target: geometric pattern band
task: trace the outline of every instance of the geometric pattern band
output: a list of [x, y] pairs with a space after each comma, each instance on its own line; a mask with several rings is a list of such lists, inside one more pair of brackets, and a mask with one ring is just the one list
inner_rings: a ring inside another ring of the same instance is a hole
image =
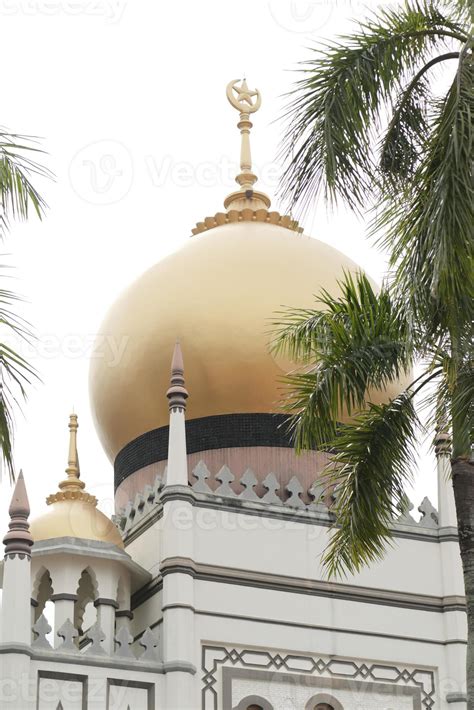
[[317, 656], [305, 655], [296, 655], [249, 649], [239, 649], [213, 645], [205, 645], [202, 649], [202, 710], [218, 710], [217, 671], [224, 665], [234, 667], [281, 671], [337, 679], [373, 681], [420, 688], [423, 708], [429, 710], [435, 707], [435, 689], [434, 672], [426, 669], [409, 669], [392, 665], [358, 662], [349, 659], [337, 658], [325, 659]]

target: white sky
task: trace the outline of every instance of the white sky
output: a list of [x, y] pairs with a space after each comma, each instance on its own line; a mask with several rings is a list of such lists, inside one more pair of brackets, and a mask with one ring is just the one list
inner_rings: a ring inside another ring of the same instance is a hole
[[[0, 57], [3, 68], [1, 124], [13, 132], [40, 135], [49, 154], [46, 163], [57, 175], [55, 184], [40, 185], [50, 207], [45, 220], [14, 225], [3, 251], [9, 253], [8, 263], [15, 266], [15, 288], [27, 298], [20, 312], [33, 324], [39, 339], [35, 349], [27, 353], [44, 381], [31, 390], [23, 415], [17, 416], [16, 463], [24, 469], [33, 515], [43, 510], [45, 497], [63, 476], [67, 453], [67, 419], [73, 405], [80, 418], [79, 449], [83, 479], [106, 513], [112, 513], [113, 471], [99, 444], [90, 415], [88, 387], [88, 359], [96, 330], [107, 310], [121, 290], [149, 266], [184, 243], [196, 221], [222, 208], [222, 200], [232, 187], [239, 147], [236, 112], [226, 103], [225, 88], [229, 80], [247, 75], [249, 86], [261, 89], [264, 104], [254, 120], [252, 150], [260, 187], [273, 195], [276, 184], [274, 157], [283, 126], [276, 121], [283, 105], [280, 96], [290, 88], [296, 63], [308, 57], [307, 47], [316, 40], [349, 30], [348, 19], [365, 14], [359, 0], [256, 0], [155, 2], [140, 0], [0, 0], [2, 27]], [[383, 273], [385, 259], [364, 238], [364, 223], [342, 212], [328, 216], [322, 203], [305, 219], [305, 231], [343, 251], [379, 280]], [[424, 456], [413, 497], [417, 505], [426, 494], [436, 501], [434, 462]], [[0, 493], [0, 522], [6, 528], [6, 508], [12, 492], [4, 481]]]

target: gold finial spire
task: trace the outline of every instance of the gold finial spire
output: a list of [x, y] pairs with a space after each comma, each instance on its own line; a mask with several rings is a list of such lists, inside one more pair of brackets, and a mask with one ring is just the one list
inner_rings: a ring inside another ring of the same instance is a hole
[[237, 126], [240, 130], [241, 138], [240, 173], [236, 176], [236, 181], [239, 185], [240, 189], [229, 194], [224, 201], [225, 212], [218, 212], [214, 215], [207, 216], [192, 229], [192, 234], [196, 235], [214, 228], [231, 223], [242, 222], [261, 222], [283, 227], [299, 233], [303, 231], [298, 222], [288, 215], [283, 215], [274, 210], [270, 211], [271, 202], [269, 197], [264, 193], [253, 189], [254, 184], [257, 180], [257, 176], [252, 172], [252, 165], [250, 145], [250, 130], [252, 126], [250, 115], [258, 110], [261, 104], [261, 96], [259, 91], [249, 89], [245, 78], [241, 81], [237, 80], [231, 81], [226, 88], [227, 97], [232, 106], [239, 111], [240, 119]]
[[68, 426], [70, 434], [69, 439], [68, 467], [66, 471], [68, 478], [78, 479], [80, 477], [79, 472], [79, 467], [77, 447], [78, 416], [73, 412], [69, 418], [69, 424]]
[[[231, 105], [239, 111], [240, 119], [237, 125], [241, 132], [240, 172], [236, 177], [236, 181], [240, 186], [240, 191], [229, 195], [223, 204], [226, 208], [237, 201], [248, 200], [250, 206], [250, 201], [255, 204], [251, 206], [270, 207], [270, 200], [264, 193], [254, 192], [253, 187], [258, 178], [252, 171], [252, 164], [250, 144], [250, 131], [253, 125], [249, 116], [261, 107], [261, 95], [257, 89], [249, 90], [245, 77], [239, 85], [239, 80], [233, 80], [227, 85], [226, 94]], [[262, 203], [256, 206], [256, 202]]]
[[97, 499], [84, 491], [85, 483], [80, 480], [80, 471], [77, 447], [78, 416], [73, 412], [69, 417], [69, 440], [68, 465], [65, 471], [68, 477], [57, 484], [60, 490], [56, 493], [49, 496], [46, 501], [49, 504], [62, 500], [69, 499], [79, 499], [97, 505]]

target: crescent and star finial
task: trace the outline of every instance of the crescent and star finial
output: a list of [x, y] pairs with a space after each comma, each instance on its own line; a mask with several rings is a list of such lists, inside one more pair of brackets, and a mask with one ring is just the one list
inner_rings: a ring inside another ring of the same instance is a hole
[[[227, 86], [227, 97], [232, 106], [242, 113], [247, 114], [256, 112], [261, 107], [261, 94], [257, 89], [249, 90], [245, 77], [242, 81], [240, 86], [237, 86], [239, 79], [230, 82]], [[255, 102], [252, 100], [255, 96]]]
[[250, 145], [250, 130], [252, 126], [250, 119], [250, 115], [258, 110], [261, 104], [261, 97], [260, 92], [256, 89], [249, 89], [245, 77], [242, 81], [238, 80], [233, 80], [227, 85], [226, 92], [227, 97], [231, 105], [240, 112], [240, 119], [237, 126], [240, 129], [241, 137], [240, 167], [241, 171], [236, 180], [240, 187], [239, 193], [234, 193], [226, 199], [227, 205], [231, 202], [241, 198], [242, 192], [249, 200], [253, 194], [253, 185], [257, 181], [257, 177], [252, 171], [252, 165]]

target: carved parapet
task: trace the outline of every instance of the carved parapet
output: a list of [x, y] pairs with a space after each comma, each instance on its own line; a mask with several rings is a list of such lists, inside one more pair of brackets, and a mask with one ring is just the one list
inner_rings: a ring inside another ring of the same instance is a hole
[[415, 507], [406, 494], [400, 506], [400, 515], [394, 521], [394, 526], [412, 526], [418, 528], [432, 529], [435, 530], [439, 528], [439, 517], [438, 512], [434, 507], [428, 497], [424, 498], [418, 509], [421, 514], [420, 520], [416, 521], [411, 514]]
[[117, 643], [117, 647], [115, 651], [115, 657], [123, 659], [123, 658], [137, 660], [140, 662], [155, 663], [159, 663], [160, 660], [157, 648], [159, 643], [159, 637], [148, 627], [138, 639], [138, 645], [144, 650], [136, 656], [133, 650], [132, 645], [134, 641], [133, 637], [125, 627], [122, 627], [114, 638]]
[[[280, 481], [274, 473], [270, 471], [263, 479], [248, 467], [238, 479], [226, 464], [212, 474], [205, 462], [200, 460], [192, 471], [193, 482], [190, 486], [190, 490], [198, 500], [206, 499], [218, 505], [261, 508], [262, 514], [277, 507], [289, 514], [321, 517], [327, 525], [334, 520], [334, 507], [337, 502], [337, 488], [332, 485], [329, 480], [321, 476], [312, 482], [310, 486], [303, 485], [297, 476], [293, 476], [285, 486]], [[161, 504], [162, 480], [158, 475], [153, 486], [146, 486], [143, 492], [136, 495], [115, 518], [115, 522], [125, 535], [135, 528]], [[399, 515], [392, 521], [395, 528], [400, 527], [406, 529], [408, 526], [420, 531], [438, 528], [438, 514], [428, 498], [424, 499], [418, 509], [422, 516], [418, 522], [411, 514], [414, 506], [406, 495], [399, 509]]]
[[422, 515], [419, 524], [424, 527], [433, 528], [435, 529], [439, 527], [439, 518], [438, 511], [434, 507], [429, 499], [430, 498], [425, 497], [422, 502], [418, 508], [418, 510]]
[[131, 528], [136, 526], [156, 505], [160, 504], [160, 493], [163, 486], [163, 479], [166, 474], [166, 468], [163, 477], [157, 475], [153, 485], [146, 485], [143, 492], [137, 493], [134, 500], [129, 502], [112, 517], [113, 522], [119, 530], [122, 535], [126, 535]]
[[[42, 613], [32, 628], [35, 637], [31, 645], [34, 650], [40, 653], [45, 652], [53, 654], [79, 654], [83, 657], [100, 657], [109, 656], [102, 644], [107, 639], [98, 622], [89, 628], [85, 635], [85, 643], [78, 644], [79, 632], [70, 619], [66, 620], [57, 633], [62, 642], [57, 649], [53, 649], [47, 637], [53, 630]], [[142, 650], [136, 653], [132, 648], [135, 640], [126, 627], [122, 626], [118, 631], [115, 637], [115, 649], [111, 657], [120, 660], [126, 659], [137, 663], [137, 669], [141, 663], [151, 664], [160, 663], [158, 648], [159, 644], [159, 636], [149, 628], [145, 629], [138, 639], [138, 645]]]
[[51, 633], [52, 629], [43, 613], [41, 614], [36, 622], [32, 628], [34, 636], [34, 640], [32, 642], [32, 648], [44, 650], [52, 650], [52, 646], [46, 637]]

